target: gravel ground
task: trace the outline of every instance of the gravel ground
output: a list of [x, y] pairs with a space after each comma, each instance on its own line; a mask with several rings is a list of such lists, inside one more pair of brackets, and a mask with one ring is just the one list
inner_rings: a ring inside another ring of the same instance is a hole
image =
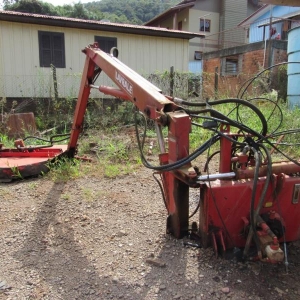
[[182, 245], [184, 240], [176, 240], [165, 234], [166, 213], [159, 189], [152, 177], [150, 170], [142, 168], [134, 174], [115, 179], [87, 177], [63, 183], [55, 183], [46, 177], [0, 185], [1, 204], [0, 209], [0, 299], [144, 299], [300, 299], [300, 246], [298, 242], [288, 245], [289, 261], [289, 269], [287, 274], [284, 265], [272, 265], [255, 262], [241, 263], [234, 259], [228, 260], [216, 258], [211, 249], [201, 249]]

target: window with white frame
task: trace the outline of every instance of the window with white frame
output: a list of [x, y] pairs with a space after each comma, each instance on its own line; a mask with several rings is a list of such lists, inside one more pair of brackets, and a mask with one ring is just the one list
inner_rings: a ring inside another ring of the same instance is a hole
[[210, 32], [211, 22], [211, 20], [202, 18], [200, 18], [200, 32]]

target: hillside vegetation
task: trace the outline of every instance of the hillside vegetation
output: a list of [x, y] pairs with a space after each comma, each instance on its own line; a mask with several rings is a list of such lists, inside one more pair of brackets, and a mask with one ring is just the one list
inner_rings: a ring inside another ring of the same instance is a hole
[[178, 0], [106, 0], [91, 2], [83, 4], [79, 1], [71, 5], [55, 6], [50, 3], [44, 2], [37, 0], [3, 0], [4, 10], [9, 10], [30, 13], [77, 18], [95, 20], [107, 20], [111, 22], [133, 24], [143, 24], [179, 2]]

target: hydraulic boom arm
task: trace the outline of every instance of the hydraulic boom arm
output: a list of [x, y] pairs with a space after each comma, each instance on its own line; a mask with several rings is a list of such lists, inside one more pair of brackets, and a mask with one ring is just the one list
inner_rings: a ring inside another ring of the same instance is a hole
[[[117, 49], [113, 48], [110, 54], [106, 53], [99, 49], [96, 43], [85, 48], [83, 51], [86, 55], [85, 63], [72, 129], [68, 150], [69, 156], [75, 156], [78, 138], [81, 131], [85, 112], [91, 88], [97, 88], [99, 91], [133, 103], [146, 117], [155, 121], [160, 147], [160, 165], [172, 164], [188, 156], [189, 152], [189, 134], [191, 126], [191, 121], [189, 115], [184, 112], [180, 107], [163, 95], [159, 89], [117, 59]], [[186, 182], [191, 178], [195, 177], [196, 173], [191, 170], [189, 163], [171, 172], [163, 172], [162, 175], [164, 191], [164, 196], [168, 212], [167, 230], [179, 238], [186, 234], [188, 230], [189, 184]], [[104, 72], [120, 89], [110, 87], [93, 85], [100, 72]], [[161, 133], [161, 126], [168, 126], [169, 130], [168, 141], [168, 153], [165, 152], [164, 140]]]

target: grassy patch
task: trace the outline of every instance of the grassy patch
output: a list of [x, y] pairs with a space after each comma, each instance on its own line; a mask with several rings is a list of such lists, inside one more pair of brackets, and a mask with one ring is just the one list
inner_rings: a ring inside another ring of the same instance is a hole
[[93, 199], [94, 198], [92, 189], [84, 187], [82, 189], [83, 199], [86, 201], [92, 201]]
[[75, 179], [79, 177], [80, 177], [81, 173], [80, 172], [80, 162], [76, 159], [72, 159], [64, 157], [60, 158], [48, 163], [48, 168], [49, 166], [50, 171], [47, 175], [55, 182], [65, 182], [71, 179]]
[[[286, 155], [294, 159], [300, 155], [300, 150], [298, 146], [300, 134], [297, 130], [300, 126], [300, 109], [288, 110], [286, 103], [280, 103], [277, 105], [273, 102], [264, 101], [261, 99], [254, 101], [250, 101], [258, 107], [266, 119], [268, 127], [267, 137], [268, 141], [274, 145]], [[237, 121], [252, 129], [259, 133], [262, 133], [262, 123], [255, 113], [248, 108], [241, 106], [237, 107], [233, 104], [215, 106], [213, 108], [232, 119]], [[213, 135], [215, 131], [202, 128], [197, 126], [193, 126], [190, 136], [190, 150], [192, 151], [201, 145]], [[273, 150], [272, 157], [275, 160], [285, 160], [288, 158], [276, 151]], [[234, 133], [238, 133], [240, 130], [232, 126], [231, 125], [230, 132]], [[211, 151], [219, 150], [219, 143], [216, 143], [211, 149]], [[265, 141], [264, 142], [265, 145], [271, 152], [272, 146]], [[197, 123], [201, 125], [203, 124], [203, 119], [197, 119]], [[296, 131], [291, 132], [292, 128]]]
[[68, 200], [72, 197], [71, 196], [69, 193], [63, 193], [61, 196], [62, 199], [67, 201]]
[[[106, 130], [89, 129], [85, 134], [80, 137], [79, 142], [78, 155], [92, 158], [92, 162], [81, 161], [76, 159], [60, 158], [48, 164], [51, 171], [48, 176], [56, 182], [65, 181], [87, 176], [114, 178], [132, 173], [142, 166], [134, 126], [117, 126], [115, 125]], [[261, 98], [251, 102], [263, 112], [268, 124], [268, 134], [272, 134], [269, 138], [272, 143], [276, 143], [283, 134], [283, 140], [278, 146], [284, 153], [293, 157], [299, 157], [300, 153], [300, 147], [296, 146], [300, 138], [300, 133], [295, 132], [288, 134], [287, 130], [294, 128], [300, 128], [300, 109], [289, 110], [285, 103], [280, 103], [278, 107], [274, 102], [266, 102]], [[224, 105], [212, 106], [215, 110], [239, 122], [260, 133], [262, 129], [261, 122], [255, 113], [247, 107], [233, 104], [222, 104]], [[145, 156], [152, 160], [157, 161], [159, 149], [153, 124], [150, 122], [147, 127], [144, 151]], [[213, 130], [204, 129], [200, 126], [193, 126], [190, 135], [190, 153], [199, 147], [214, 134]], [[212, 153], [220, 148], [218, 142], [208, 150]], [[142, 123], [140, 119], [140, 135], [139, 137], [142, 141], [144, 135]], [[164, 139], [168, 137], [168, 127], [164, 127], [162, 131]], [[271, 158], [282, 159], [282, 155], [275, 151]], [[192, 120], [202, 125], [205, 119], [199, 118]], [[5, 136], [0, 138], [8, 143], [14, 143]], [[87, 191], [84, 194], [87, 199], [92, 198]], [[231, 132], [238, 132], [237, 128], [231, 127]], [[17, 170], [13, 170], [17, 178], [20, 175]], [[39, 145], [44, 141], [36, 140]], [[270, 151], [272, 147], [267, 145]], [[206, 114], [207, 118], [211, 115]]]

